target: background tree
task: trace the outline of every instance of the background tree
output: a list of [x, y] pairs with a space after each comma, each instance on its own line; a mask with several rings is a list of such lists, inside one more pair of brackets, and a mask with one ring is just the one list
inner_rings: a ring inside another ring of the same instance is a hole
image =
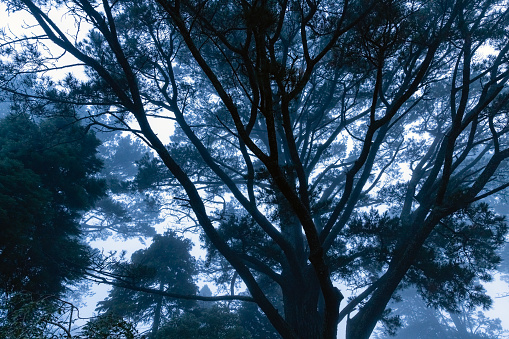
[[162, 204], [159, 187], [153, 186], [149, 187], [144, 184], [141, 171], [145, 168], [145, 163], [153, 158], [150, 154], [149, 149], [138, 140], [118, 132], [99, 132], [102, 143], [98, 150], [104, 165], [100, 175], [105, 179], [108, 188], [107, 195], [97, 202], [92, 210], [84, 215], [81, 223], [82, 231], [91, 239], [105, 239], [111, 236], [125, 239], [135, 237], [153, 237], [156, 233], [154, 226], [163, 221], [161, 213]]
[[456, 338], [461, 339], [502, 338], [506, 331], [503, 330], [500, 319], [492, 319], [488, 317], [479, 309], [473, 309], [466, 305], [462, 305], [463, 309], [459, 313], [448, 311], [442, 308], [436, 308], [426, 304], [414, 289], [408, 289], [399, 293], [401, 300], [398, 302], [392, 302], [391, 307], [394, 313], [399, 315], [403, 324], [403, 328], [398, 330], [395, 335], [379, 334], [374, 337], [378, 338], [382, 338], [386, 339], [391, 338], [399, 339], [414, 338], [418, 339], [445, 338]]
[[[508, 8], [502, 0], [376, 1], [253, 1], [241, 2], [180, 0], [97, 2], [78, 0], [62, 4], [74, 19], [91, 27], [86, 38], [70, 37], [50, 16], [51, 3], [16, 0], [7, 1], [12, 10], [27, 11], [43, 31], [24, 37], [5, 36], [1, 86], [24, 97], [88, 106], [90, 123], [102, 124], [106, 116], [112, 129], [130, 130], [151, 146], [170, 173], [167, 187], [180, 211], [195, 218], [211, 244], [241, 278], [251, 296], [276, 329], [285, 338], [335, 338], [339, 321], [348, 318], [347, 338], [366, 339], [386, 313], [386, 307], [402, 280], [423, 287], [425, 276], [434, 274], [418, 260], [440, 238], [448, 239], [449, 233], [439, 232], [449, 218], [461, 218], [465, 228], [485, 227], [475, 216], [494, 218], [489, 212], [478, 213], [478, 201], [507, 188], [508, 129]], [[42, 72], [63, 66], [43, 51], [51, 43], [75, 57], [86, 69], [87, 80], [69, 76], [57, 84], [41, 76], [32, 92], [19, 90], [17, 75]], [[367, 207], [390, 209], [387, 222], [379, 216], [374, 229], [397, 228], [389, 245], [380, 243], [380, 258], [373, 266], [352, 265], [371, 250], [365, 241], [368, 230], [356, 229], [358, 214]], [[247, 221], [237, 223], [239, 235], [248, 224], [251, 240], [259, 232], [272, 250], [264, 255], [254, 243], [246, 247], [216, 229], [225, 214], [226, 196]], [[470, 277], [433, 277], [442, 291], [452, 293], [445, 301], [453, 308], [472, 287], [478, 303], [487, 300]], [[357, 293], [342, 306], [343, 296], [333, 282], [335, 278], [358, 285]], [[154, 128], [160, 122], [174, 122], [170, 145], [164, 145]], [[260, 282], [267, 278], [279, 287], [282, 297], [274, 303]], [[432, 266], [451, 265], [440, 252], [433, 256]], [[488, 265], [479, 269], [488, 278], [493, 260], [484, 260]], [[489, 246], [496, 244], [499, 233], [491, 231]], [[428, 289], [419, 290], [432, 299]]]
[[192, 246], [190, 240], [179, 237], [171, 231], [161, 235], [156, 235], [153, 239], [152, 244], [146, 249], [137, 251], [132, 254], [130, 263], [118, 263], [113, 273], [117, 280], [117, 284], [110, 292], [108, 298], [98, 303], [98, 310], [107, 313], [111, 313], [130, 320], [136, 323], [151, 323], [151, 337], [155, 338], [160, 326], [171, 319], [180, 315], [182, 311], [188, 309], [194, 305], [194, 301], [165, 298], [161, 295], [152, 294], [142, 291], [125, 288], [134, 285], [147, 289], [151, 288], [162, 292], [167, 291], [184, 295], [196, 295], [197, 287], [192, 279], [196, 272], [195, 261], [189, 252]]

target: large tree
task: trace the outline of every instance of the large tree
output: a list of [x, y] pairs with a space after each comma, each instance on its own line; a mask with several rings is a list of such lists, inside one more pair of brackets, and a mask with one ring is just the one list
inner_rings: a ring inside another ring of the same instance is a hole
[[[170, 175], [158, 183], [166, 186], [179, 210], [195, 219], [214, 248], [235, 271], [249, 291], [251, 297], [284, 338], [335, 338], [338, 322], [348, 316], [347, 338], [366, 339], [386, 313], [386, 306], [404, 279], [417, 284], [434, 271], [426, 270], [419, 258], [430, 249], [429, 238], [451, 235], [434, 231], [449, 224], [441, 220], [457, 217], [473, 229], [487, 225], [478, 217], [476, 202], [509, 187], [505, 170], [508, 156], [508, 9], [504, 1], [435, 0], [431, 1], [366, 0], [322, 1], [203, 1], [183, 0], [135, 1], [95, 1], [77, 0], [64, 2], [8, 0], [9, 9], [30, 14], [39, 30], [20, 37], [4, 36], [1, 86], [20, 97], [86, 105], [91, 123], [136, 133], [153, 149]], [[370, 228], [359, 233], [358, 214], [368, 207], [389, 209], [390, 215], [363, 224], [374, 230], [392, 230], [390, 243], [380, 242], [378, 248], [367, 245]], [[48, 71], [69, 66], [57, 58], [58, 50], [71, 54], [85, 70], [86, 80], [70, 76], [56, 84], [47, 77]], [[59, 5], [79, 28], [91, 28], [85, 38], [59, 21], [62, 16], [49, 10]], [[239, 242], [216, 227], [240, 212], [239, 222], [229, 224], [247, 243]], [[356, 286], [355, 294], [346, 301], [335, 281]], [[30, 72], [35, 89], [20, 92], [19, 81]], [[282, 299], [271, 300], [266, 279], [279, 287]], [[464, 296], [464, 288], [447, 290], [452, 304]], [[165, 131], [172, 133], [170, 145], [164, 145], [161, 138]], [[454, 273], [446, 286], [460, 286]], [[479, 293], [473, 274], [467, 284]], [[491, 267], [484, 267], [480, 278], [488, 278]]]
[[56, 318], [54, 314], [69, 304], [59, 299], [70, 287], [84, 277], [85, 271], [91, 261], [92, 249], [85, 243], [80, 230], [80, 215], [93, 207], [95, 201], [104, 194], [105, 183], [96, 177], [101, 168], [102, 164], [96, 153], [99, 141], [82, 127], [63, 118], [52, 120], [31, 119], [28, 113], [11, 114], [0, 120], [0, 226], [0, 310], [1, 314], [0, 331], [4, 338], [39, 337]]
[[42, 295], [51, 294], [58, 295], [64, 291], [66, 283], [75, 281], [83, 276], [84, 270], [90, 261], [90, 248], [84, 243], [80, 233], [79, 222], [81, 213], [93, 207], [94, 202], [104, 193], [104, 182], [95, 176], [101, 168], [101, 162], [96, 155], [98, 140], [92, 135], [86, 134], [84, 129], [65, 120], [34, 122], [25, 114], [8, 116], [0, 121], [0, 222], [2, 229], [0, 240], [0, 289], [3, 293], [28, 292]]

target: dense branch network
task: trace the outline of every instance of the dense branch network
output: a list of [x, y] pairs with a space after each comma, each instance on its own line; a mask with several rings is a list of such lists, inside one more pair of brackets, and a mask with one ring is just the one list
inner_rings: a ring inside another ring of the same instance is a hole
[[[10, 40], [5, 44], [40, 47], [50, 42], [85, 65], [87, 79], [79, 80], [71, 75], [57, 84], [63, 91], [48, 90], [48, 85], [22, 94], [34, 100], [87, 105], [89, 122], [97, 126], [131, 132], [141, 137], [159, 157], [162, 168], [152, 187], [164, 188], [176, 203], [185, 201], [203, 232], [210, 260], [220, 255], [244, 282], [251, 295], [241, 300], [254, 300], [284, 338], [334, 338], [338, 322], [348, 315], [348, 338], [367, 338], [384, 315], [385, 308], [403, 282], [416, 285], [423, 283], [409, 272], [424, 267], [420, 261], [432, 241], [445, 248], [452, 245], [435, 237], [444, 219], [455, 218], [461, 225], [454, 237], [476, 222], [462, 216], [465, 212], [493, 217], [477, 201], [505, 191], [509, 124], [507, 12], [499, 1], [357, 1], [242, 1], [234, 4], [221, 1], [94, 2], [76, 0], [66, 5], [76, 17], [91, 26], [86, 39], [71, 39], [41, 4], [26, 0], [16, 3], [35, 19], [45, 34]], [[8, 66], [17, 70], [16, 76], [30, 73], [35, 78], [42, 70], [24, 60], [15, 60], [2, 70], [2, 87], [16, 93], [16, 80], [5, 71]], [[335, 285], [336, 280], [360, 289], [341, 310], [342, 294]], [[281, 291], [283, 303], [278, 310], [267, 290], [275, 284]], [[157, 124], [166, 124], [171, 143], [164, 145]], [[390, 220], [385, 216], [365, 213], [367, 209], [389, 210]], [[498, 240], [502, 226], [494, 222], [490, 235]], [[378, 249], [368, 244], [375, 231], [380, 233], [377, 239]], [[439, 265], [439, 255], [429, 257], [428, 265]], [[491, 269], [487, 265], [472, 274], [479, 277]], [[42, 64], [55, 60], [42, 55], [35, 57]], [[305, 313], [310, 323], [300, 323]]]

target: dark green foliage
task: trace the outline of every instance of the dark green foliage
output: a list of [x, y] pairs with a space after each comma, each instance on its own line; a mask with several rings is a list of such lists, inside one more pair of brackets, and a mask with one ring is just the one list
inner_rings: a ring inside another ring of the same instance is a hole
[[62, 333], [62, 328], [56, 325], [60, 323], [65, 303], [58, 299], [70, 285], [83, 278], [86, 269], [90, 263], [91, 249], [83, 240], [80, 228], [81, 215], [90, 210], [105, 191], [104, 181], [96, 179], [102, 165], [96, 154], [99, 141], [71, 118], [32, 119], [26, 114], [11, 114], [0, 121], [0, 274], [1, 314], [1, 336], [7, 338], [39, 338], [52, 337], [53, 333]]
[[[480, 282], [490, 282], [501, 259], [497, 252], [504, 243], [508, 228], [505, 218], [495, 213], [484, 203], [471, 205], [440, 221], [419, 252], [413, 264], [403, 280], [403, 286], [411, 285], [416, 286], [419, 294], [425, 299], [429, 306], [442, 308], [452, 312], [458, 312], [460, 306], [489, 308], [492, 302]], [[400, 242], [405, 240], [408, 231], [403, 228], [398, 218], [390, 217], [388, 213], [380, 214], [373, 210], [371, 212], [362, 214], [353, 220], [343, 232], [343, 237], [338, 238], [333, 249], [337, 255], [331, 257], [331, 267], [334, 273], [354, 286], [363, 286], [381, 273], [397, 253], [397, 247]], [[348, 243], [343, 243], [341, 239], [348, 239]]]
[[224, 307], [215, 306], [210, 308], [201, 308], [174, 318], [160, 330], [156, 338], [159, 339], [181, 339], [185, 338], [202, 339], [248, 339], [252, 338], [249, 331], [245, 329], [238, 315]]
[[122, 318], [110, 312], [108, 312], [92, 319], [83, 327], [78, 338], [89, 339], [131, 339], [138, 338], [137, 331], [134, 325], [126, 321]]
[[196, 295], [198, 287], [194, 284], [193, 277], [196, 273], [195, 260], [189, 253], [192, 245], [190, 240], [179, 237], [173, 232], [168, 232], [163, 235], [156, 235], [151, 245], [146, 249], [133, 253], [130, 262], [118, 263], [114, 269], [114, 275], [119, 283], [127, 288], [115, 286], [104, 301], [99, 302], [97, 309], [102, 312], [109, 312], [131, 320], [136, 323], [151, 323], [155, 333], [160, 323], [179, 315], [182, 310], [188, 309], [194, 305], [194, 301], [188, 301], [180, 299], [164, 298], [159, 295], [136, 291], [128, 288], [132, 286], [136, 286], [186, 295]]
[[27, 292], [43, 295], [48, 294], [58, 295], [64, 291], [65, 285], [82, 277], [84, 268], [89, 264], [89, 247], [82, 242], [79, 224], [81, 214], [93, 207], [96, 200], [104, 194], [104, 182], [95, 177], [101, 168], [101, 162], [96, 156], [96, 149], [99, 144], [98, 140], [84, 129], [70, 120], [62, 119], [46, 120], [36, 123], [23, 114], [10, 116], [0, 121], [0, 224], [2, 228], [0, 235], [0, 288], [4, 293]]

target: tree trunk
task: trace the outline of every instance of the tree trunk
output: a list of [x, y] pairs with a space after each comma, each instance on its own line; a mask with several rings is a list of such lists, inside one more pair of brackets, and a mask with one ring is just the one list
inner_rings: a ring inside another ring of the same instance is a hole
[[461, 338], [467, 338], [470, 334], [465, 323], [464, 323], [456, 313], [450, 312], [449, 314]]
[[[157, 333], [160, 324], [162, 307], [163, 297], [164, 296], [158, 295], [156, 297], [157, 299], [157, 303], [154, 310], [154, 317], [151, 331], [150, 335], [150, 339], [154, 339]], [[164, 285], [161, 281], [159, 288], [160, 292], [164, 290]]]
[[283, 291], [283, 296], [285, 319], [296, 333], [298, 337], [303, 339], [314, 338], [319, 339], [323, 338], [323, 314], [318, 309], [318, 303], [320, 291], [318, 283], [316, 279], [311, 279], [315, 281], [309, 284], [305, 290], [298, 287], [291, 283]]
[[[282, 274], [284, 278], [285, 285], [282, 290], [283, 295], [284, 315], [285, 319], [297, 335], [301, 339], [314, 338], [318, 339], [322, 338], [322, 317], [318, 311], [318, 302], [319, 286], [313, 270], [307, 265], [307, 258], [301, 224], [287, 200], [277, 187], [275, 189], [278, 206], [279, 218], [282, 232], [285, 237], [292, 245], [298, 257], [298, 267], [284, 267]], [[296, 271], [300, 272], [303, 276], [309, 276], [310, 278], [303, 281], [294, 275]]]
[[[298, 338], [307, 339], [311, 338], [315, 339], [336, 339], [337, 323], [331, 337], [325, 338], [327, 330], [330, 330], [330, 324], [326, 324], [325, 319], [325, 304], [318, 279], [314, 269], [308, 260], [309, 251], [305, 243], [305, 237], [303, 233], [301, 224], [295, 212], [280, 190], [276, 187], [275, 189], [278, 207], [280, 225], [282, 233], [291, 244], [294, 249], [297, 256], [298, 267], [283, 267], [283, 280], [285, 283], [282, 289], [283, 297], [285, 320], [295, 332]], [[295, 276], [296, 272], [300, 272], [301, 276]], [[336, 306], [339, 313], [339, 302]], [[296, 182], [293, 178], [290, 182]], [[287, 173], [288, 177], [293, 174]]]

